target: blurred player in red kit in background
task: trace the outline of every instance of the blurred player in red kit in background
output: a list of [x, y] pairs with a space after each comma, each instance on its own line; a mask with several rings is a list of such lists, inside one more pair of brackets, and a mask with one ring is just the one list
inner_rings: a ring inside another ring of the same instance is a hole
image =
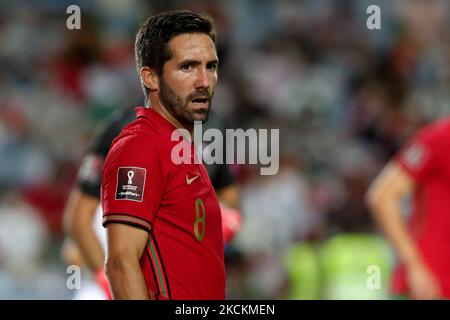
[[[380, 226], [392, 243], [399, 259], [399, 263], [394, 273], [392, 281], [392, 290], [395, 295], [416, 299], [431, 299], [450, 298], [450, 118], [446, 117], [423, 128], [384, 169], [369, 189], [367, 196], [367, 202]], [[409, 224], [405, 224], [402, 214], [402, 201], [407, 196], [412, 196], [412, 213]]]

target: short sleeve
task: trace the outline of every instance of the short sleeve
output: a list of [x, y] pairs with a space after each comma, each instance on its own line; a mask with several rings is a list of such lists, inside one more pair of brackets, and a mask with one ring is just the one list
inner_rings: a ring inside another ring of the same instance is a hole
[[80, 190], [84, 193], [96, 198], [100, 198], [100, 185], [102, 170], [104, 162], [104, 156], [100, 154], [90, 153], [86, 153], [83, 157], [78, 173], [77, 178], [77, 185]]
[[397, 163], [417, 182], [424, 182], [435, 172], [438, 162], [438, 152], [437, 141], [438, 137], [436, 135], [432, 134], [426, 130], [422, 130], [410, 141], [405, 146], [396, 157]]
[[160, 205], [162, 198], [165, 184], [165, 180], [158, 154], [155, 147], [151, 142], [137, 136], [126, 136], [118, 139], [113, 146], [106, 159], [103, 171], [102, 178], [101, 198], [103, 210], [103, 227], [110, 223], [122, 223], [130, 225], [150, 231], [157, 211]]

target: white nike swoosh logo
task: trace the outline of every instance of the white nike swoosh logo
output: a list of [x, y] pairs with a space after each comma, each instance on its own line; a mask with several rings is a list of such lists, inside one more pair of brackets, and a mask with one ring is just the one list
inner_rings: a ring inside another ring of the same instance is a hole
[[200, 176], [194, 176], [193, 178], [189, 179], [187, 173], [186, 176], [186, 181], [187, 185], [190, 185], [193, 181], [199, 177]]

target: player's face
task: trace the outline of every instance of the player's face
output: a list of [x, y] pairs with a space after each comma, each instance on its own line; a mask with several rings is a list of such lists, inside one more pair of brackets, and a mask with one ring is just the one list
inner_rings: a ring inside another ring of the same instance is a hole
[[218, 60], [215, 46], [209, 35], [198, 33], [190, 33], [176, 36], [170, 40], [168, 44], [172, 54], [172, 58], [163, 65], [163, 72], [159, 82], [160, 87], [159, 98], [162, 104], [181, 124], [192, 125], [194, 121], [207, 121], [212, 99], [218, 78], [217, 72]]

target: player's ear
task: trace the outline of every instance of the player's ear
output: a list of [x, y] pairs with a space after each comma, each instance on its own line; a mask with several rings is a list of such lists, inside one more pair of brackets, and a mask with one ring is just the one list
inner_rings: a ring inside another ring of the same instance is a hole
[[143, 66], [140, 70], [140, 76], [144, 85], [151, 91], [158, 91], [159, 89], [159, 81], [157, 73], [154, 70], [147, 66]]

